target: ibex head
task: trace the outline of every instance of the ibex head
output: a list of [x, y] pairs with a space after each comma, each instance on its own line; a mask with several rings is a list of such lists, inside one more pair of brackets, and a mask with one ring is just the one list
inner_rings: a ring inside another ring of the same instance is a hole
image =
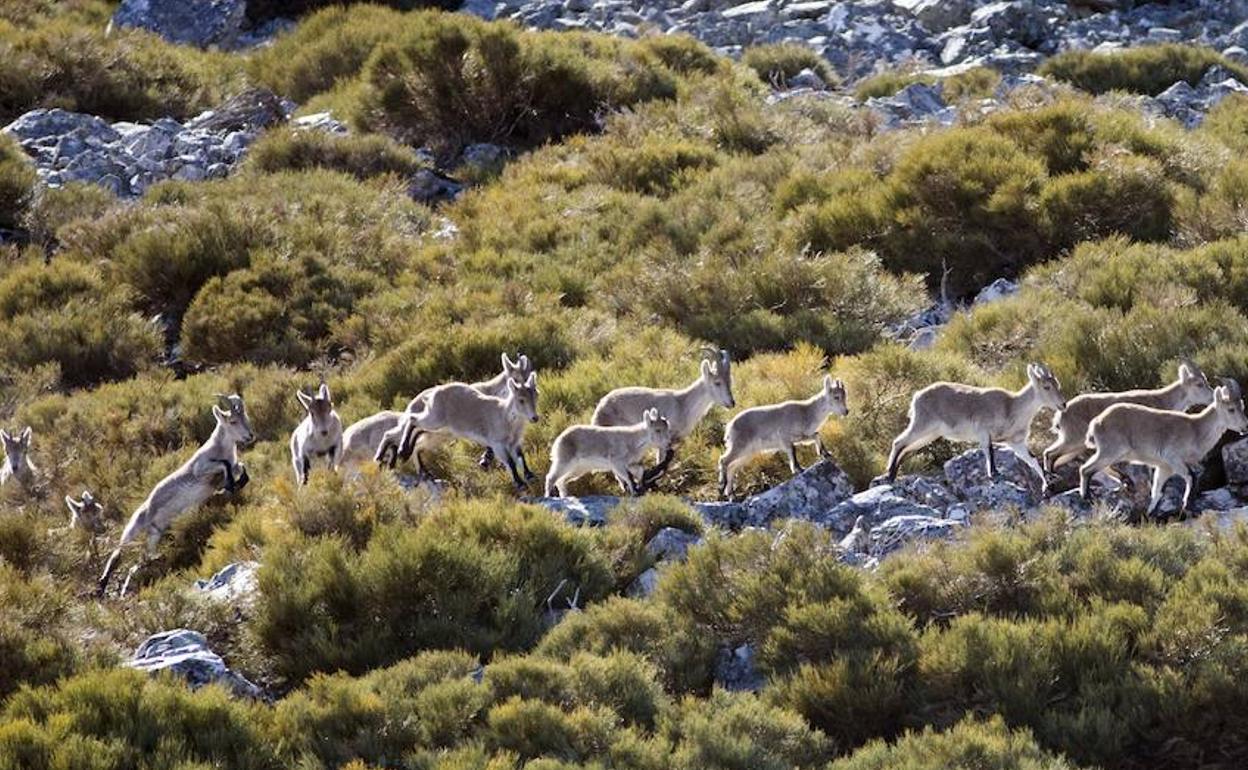
[[33, 434], [32, 428], [28, 426], [17, 436], [12, 436], [6, 431], [0, 429], [0, 439], [3, 443], [5, 454], [9, 460], [10, 466], [16, 469], [25, 465]]
[[1041, 363], [1028, 364], [1027, 372], [1030, 383], [1035, 387], [1040, 396], [1043, 403], [1053, 409], [1059, 411], [1066, 409], [1066, 401], [1062, 395], [1059, 381], [1048, 367]]
[[1184, 406], [1203, 406], [1208, 404], [1212, 401], [1214, 392], [1212, 387], [1203, 371], [1190, 359], [1185, 357], [1181, 361], [1178, 370], [1179, 382], [1182, 389]]
[[715, 401], [720, 405], [727, 408], [735, 407], [735, 399], [732, 392], [731, 367], [729, 356], [727, 350], [708, 347], [702, 347], [701, 352], [703, 359], [701, 366], [701, 374], [703, 379], [708, 385]]
[[539, 418], [537, 411], [537, 388], [536, 373], [530, 373], [527, 380], [508, 379], [507, 384], [509, 393], [514, 400], [517, 411], [531, 422], [538, 422]]
[[219, 393], [215, 395], [218, 400], [218, 405], [214, 405], [212, 410], [219, 426], [223, 427], [238, 443], [246, 445], [252, 443], [255, 439], [242, 397], [238, 394], [225, 395]]

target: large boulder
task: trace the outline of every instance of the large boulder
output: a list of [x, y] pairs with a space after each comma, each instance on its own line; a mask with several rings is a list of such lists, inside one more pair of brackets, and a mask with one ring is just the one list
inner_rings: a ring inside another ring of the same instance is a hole
[[701, 536], [673, 527], [664, 527], [646, 544], [645, 549], [647, 556], [656, 561], [673, 561], [682, 562], [686, 559], [688, 550], [702, 541]]
[[747, 643], [737, 647], [723, 646], [718, 649], [714, 663], [714, 684], [723, 689], [734, 692], [746, 691], [755, 693], [765, 685], [765, 679], [755, 666], [755, 655], [753, 647]]
[[969, 21], [972, 7], [970, 0], [894, 0], [894, 4], [908, 11], [930, 32], [941, 32]]
[[260, 688], [227, 667], [222, 658], [210, 649], [203, 634], [187, 629], [177, 629], [156, 634], [149, 637], [137, 648], [131, 660], [126, 663], [130, 667], [151, 673], [167, 671], [185, 680], [194, 689], [210, 684], [220, 684], [238, 696], [260, 698], [264, 695]]
[[244, 26], [246, 13], [246, 0], [122, 0], [110, 23], [119, 27], [146, 29], [172, 42], [205, 48], [212, 46], [223, 48], [234, 47]]
[[1225, 470], [1227, 483], [1233, 487], [1241, 489], [1248, 489], [1248, 437], [1225, 445], [1222, 449], [1222, 458]]
[[853, 525], [853, 516], [846, 521], [831, 512], [853, 494], [853, 484], [846, 474], [834, 463], [828, 460], [820, 460], [797, 475], [767, 491], [738, 502], [693, 502], [693, 506], [711, 525], [734, 530], [750, 527], [766, 527], [773, 521], [788, 518], [810, 521], [843, 534]]
[[257, 597], [258, 586], [257, 573], [260, 566], [256, 561], [243, 561], [229, 564], [207, 579], [198, 579], [193, 586], [210, 599], [234, 607], [240, 612], [253, 606]]
[[942, 511], [909, 498], [905, 487], [886, 484], [881, 484], [854, 495], [831, 510], [824, 518], [829, 524], [829, 528], [840, 533], [849, 533], [860, 516], [865, 526], [870, 529], [892, 518], [907, 516], [930, 518], [942, 518]]
[[544, 497], [535, 499], [534, 502], [564, 516], [568, 523], [578, 526], [604, 526], [607, 522], [608, 514], [620, 504], [621, 498], [614, 496], [598, 495], [600, 496], [570, 497]]
[[949, 539], [962, 529], [962, 525], [957, 521], [926, 515], [898, 515], [886, 520], [871, 528], [869, 551], [873, 557], [882, 558], [904, 547], [915, 540]]

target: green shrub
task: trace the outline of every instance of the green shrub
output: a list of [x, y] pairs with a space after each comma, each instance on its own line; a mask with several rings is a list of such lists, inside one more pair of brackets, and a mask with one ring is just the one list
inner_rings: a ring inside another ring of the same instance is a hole
[[1097, 145], [1098, 138], [1092, 112], [1088, 105], [1072, 100], [1063, 101], [1032, 110], [1000, 111], [990, 116], [987, 125], [1009, 138], [1027, 151], [1041, 156], [1050, 174], [1056, 175], [1088, 169], [1090, 155]]
[[908, 733], [892, 745], [878, 740], [856, 751], [853, 755], [833, 762], [828, 770], [945, 770], [953, 768], [998, 768], [1002, 770], [1073, 770], [1074, 766], [1064, 759], [1043, 750], [1027, 730], [1011, 730], [999, 716], [981, 722], [968, 719], [943, 732], [935, 732], [929, 729], [919, 733]]
[[675, 96], [676, 79], [656, 58], [638, 43], [576, 33], [526, 32], [504, 23], [488, 23], [457, 15], [423, 13], [407, 17], [400, 37], [379, 47], [365, 66], [363, 77], [369, 88], [360, 107], [360, 121], [366, 126], [383, 129], [411, 145], [428, 144], [450, 155], [468, 142], [489, 141], [529, 147], [573, 133], [592, 131], [596, 126], [596, 115], [603, 109], [626, 107], [653, 99], [669, 99]]
[[[9, 532], [0, 533], [0, 609], [0, 665], [5, 673], [0, 679], [0, 702], [23, 685], [36, 686], [49, 683], [75, 672], [80, 662], [79, 645], [75, 643], [65, 615], [70, 598], [47, 577], [25, 578], [20, 573], [21, 561], [32, 556], [29, 543], [15, 554], [17, 543]], [[9, 531], [19, 523], [10, 515], [2, 526]]]
[[59, 246], [59, 233], [61, 228], [77, 221], [101, 219], [118, 202], [116, 197], [108, 188], [85, 182], [74, 182], [55, 188], [43, 188], [35, 195], [25, 221], [32, 241], [50, 251]]
[[0, 21], [0, 93], [0, 121], [6, 122], [35, 107], [60, 107], [116, 120], [151, 120], [168, 115], [179, 119], [205, 109], [241, 85], [237, 60], [225, 55], [171, 44], [150, 33], [123, 29], [106, 36], [102, 25], [83, 26], [59, 19], [31, 29], [20, 30]]
[[1238, 94], [1230, 94], [1217, 103], [1207, 114], [1198, 129], [1200, 133], [1212, 137], [1237, 154], [1241, 153], [1248, 148], [1248, 98]]
[[334, 135], [322, 131], [281, 129], [268, 132], [249, 148], [246, 161], [247, 167], [266, 173], [322, 168], [347, 174], [361, 180], [387, 173], [408, 177], [424, 165], [413, 151], [384, 137], [375, 135]]
[[623, 190], [649, 195], [664, 196], [674, 191], [699, 171], [717, 164], [718, 156], [714, 149], [707, 145], [684, 140], [657, 139], [647, 141], [639, 147], [613, 148], [605, 147], [589, 156], [594, 175], [602, 182]]
[[1054, 245], [1070, 245], [1114, 234], [1122, 234], [1139, 241], [1161, 241], [1170, 238], [1173, 220], [1174, 196], [1159, 164], [1148, 159], [1128, 156], [1109, 159], [1092, 170], [1056, 177], [1046, 184], [1039, 198], [1040, 213]]
[[158, 329], [132, 311], [129, 293], [124, 290], [111, 290], [96, 268], [56, 259], [52, 264], [32, 263], [12, 269], [0, 281], [0, 356], [11, 365], [30, 369], [49, 363], [57, 364], [63, 385], [75, 387], [128, 377], [147, 367], [161, 352], [162, 340]]
[[32, 198], [36, 177], [34, 168], [16, 141], [9, 136], [0, 136], [0, 228], [9, 229], [17, 227], [22, 222], [26, 209]]
[[931, 284], [940, 278], [933, 265], [944, 262], [951, 270], [951, 290], [961, 294], [1045, 257], [1047, 250], [1031, 205], [1046, 179], [1044, 167], [1011, 141], [982, 127], [945, 131], [917, 141], [907, 149], [883, 184], [864, 192], [840, 194], [802, 216], [795, 234], [796, 242], [821, 251], [835, 251], [859, 244], [876, 248], [890, 270], [926, 273]]
[[355, 671], [393, 661], [420, 650], [438, 647], [462, 647], [482, 654], [531, 646], [541, 632], [545, 599], [562, 579], [579, 588], [582, 601], [591, 602], [601, 597], [610, 583], [609, 572], [584, 535], [554, 522], [546, 511], [482, 501], [443, 507], [409, 530], [393, 526], [377, 528], [367, 546], [357, 554], [339, 540], [301, 541], [271, 551], [260, 574], [261, 600], [255, 627], [259, 638], [274, 657], [281, 672], [297, 680], [314, 671], [340, 669]]
[[332, 268], [326, 262], [308, 254], [299, 259], [288, 259], [266, 252], [254, 254], [249, 267], [207, 281], [188, 308], [182, 326], [182, 342], [187, 358], [210, 363], [247, 360], [257, 363], [283, 362], [302, 367], [317, 356], [335, 324], [345, 319], [356, 299], [372, 287], [366, 276]]
[[811, 727], [798, 715], [790, 711], [765, 704], [747, 694], [726, 692], [719, 690], [706, 700], [686, 699], [679, 706], [678, 715], [663, 726], [663, 736], [674, 744], [672, 765], [683, 770], [706, 768], [710, 770], [775, 770], [818, 767], [829, 757], [830, 747], [825, 736]]
[[144, 770], [173, 767], [227, 766], [231, 767], [276, 768], [281, 766], [260, 733], [263, 711], [231, 697], [222, 689], [210, 686], [192, 693], [183, 682], [120, 668], [79, 675], [52, 686], [22, 691], [7, 700], [0, 735], [0, 764], [37, 770], [70, 767], [105, 770], [126, 767]]
[[1180, 44], [1165, 44], [1145, 46], [1110, 52], [1069, 51], [1058, 54], [1045, 61], [1038, 70], [1039, 74], [1069, 83], [1083, 90], [1096, 94], [1117, 90], [1156, 96], [1179, 80], [1195, 86], [1210, 67], [1219, 66], [1231, 71], [1240, 81], [1248, 82], [1248, 70], [1209, 48]]
[[[247, 4], [247, 17], [253, 21], [263, 21], [275, 18], [292, 19], [328, 7], [348, 7], [362, 0], [284, 0], [253, 0]], [[386, 6], [402, 11], [406, 11], [423, 8], [443, 8], [447, 10], [455, 10], [459, 5], [458, 0], [366, 0], [371, 4]]]
[[806, 45], [794, 43], [778, 43], [751, 46], [746, 48], [742, 56], [742, 63], [754, 71], [764, 83], [782, 85], [804, 69], [811, 69], [829, 88], [839, 85], [839, 79], [827, 60]]
[[857, 99], [864, 101], [871, 98], [886, 98], [915, 83], [930, 85], [940, 84], [943, 97], [947, 103], [954, 104], [965, 100], [991, 97], [1001, 78], [1000, 73], [990, 67], [981, 66], [956, 74], [941, 78], [924, 73], [900, 71], [886, 71], [860, 81], [853, 92]]
[[642, 38], [641, 45], [660, 60], [667, 67], [680, 75], [705, 74], [714, 74], [720, 71], [726, 61], [707, 46], [689, 34], [673, 34], [652, 35]]

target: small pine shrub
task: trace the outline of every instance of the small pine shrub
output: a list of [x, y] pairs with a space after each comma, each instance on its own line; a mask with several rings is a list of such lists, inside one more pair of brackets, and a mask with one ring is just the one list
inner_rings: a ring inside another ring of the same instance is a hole
[[652, 35], [642, 38], [641, 45], [660, 60], [669, 69], [681, 75], [703, 74], [708, 75], [717, 73], [722, 69], [725, 60], [696, 38], [683, 34], [672, 34]]
[[1110, 52], [1067, 51], [1047, 59], [1038, 70], [1038, 74], [1071, 84], [1095, 95], [1117, 90], [1156, 96], [1179, 80], [1195, 87], [1210, 67], [1221, 66], [1243, 82], [1248, 82], [1248, 68], [1228, 59], [1212, 49], [1184, 44], [1165, 44], [1145, 46]]
[[1175, 197], [1160, 165], [1149, 158], [1129, 157], [1111, 157], [1091, 170], [1057, 177], [1046, 184], [1039, 198], [1040, 215], [1054, 245], [1067, 246], [1116, 234], [1125, 235], [1136, 241], [1164, 241], [1171, 236]]
[[7, 136], [0, 136], [0, 229], [13, 229], [22, 223], [26, 210], [32, 199], [36, 178], [34, 167], [15, 140]]
[[949, 768], [988, 767], [1016, 770], [1077, 770], [1068, 760], [1041, 749], [1029, 731], [1012, 729], [998, 716], [981, 722], [968, 719], [943, 732], [926, 729], [919, 733], [908, 733], [894, 743], [876, 741], [829, 765], [827, 770], [945, 770]]
[[839, 79], [827, 60], [806, 45], [794, 43], [777, 43], [747, 47], [742, 56], [742, 63], [754, 71], [761, 81], [768, 84], [783, 84], [803, 70], [810, 69], [830, 88], [839, 85]]
[[57, 188], [43, 188], [35, 195], [25, 220], [25, 225], [33, 242], [50, 251], [59, 246], [60, 240], [58, 234], [61, 228], [78, 221], [91, 221], [101, 218], [118, 203], [116, 196], [108, 189], [98, 185], [82, 182], [73, 182]]
[[322, 168], [347, 174], [361, 180], [384, 174], [395, 174], [406, 177], [425, 166], [413, 151], [384, 137], [375, 135], [335, 135], [320, 131], [280, 129], [268, 132], [249, 148], [246, 160], [247, 167], [266, 173]]

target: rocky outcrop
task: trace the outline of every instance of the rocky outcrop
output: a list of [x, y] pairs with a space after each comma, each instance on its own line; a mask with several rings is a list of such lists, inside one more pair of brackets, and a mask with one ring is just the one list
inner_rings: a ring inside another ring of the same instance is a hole
[[246, 0], [123, 0], [111, 19], [113, 26], [148, 30], [172, 42], [204, 47], [234, 48], [238, 43], [246, 20]]
[[257, 595], [258, 588], [257, 573], [261, 564], [254, 561], [244, 561], [229, 564], [207, 579], [197, 580], [194, 585], [195, 589], [214, 601], [223, 603], [233, 607], [240, 612], [253, 606]]
[[210, 684], [219, 684], [240, 697], [261, 698], [263, 694], [260, 688], [227, 667], [222, 658], [210, 649], [204, 636], [197, 632], [185, 629], [177, 629], [156, 634], [149, 637], [137, 648], [127, 666], [152, 673], [169, 672], [183, 679], [194, 689]]
[[33, 159], [42, 182], [49, 187], [59, 187], [74, 181], [102, 185], [122, 197], [140, 196], [153, 184], [168, 179], [195, 181], [224, 177], [242, 157], [263, 128], [286, 120], [288, 107], [270, 92], [251, 90], [184, 123], [166, 117], [149, 124], [125, 122], [109, 123], [97, 117], [58, 109], [39, 109], [27, 112], [1, 130], [13, 136]]
[[847, 475], [833, 461], [821, 460], [794, 477], [766, 491], [740, 502], [698, 502], [692, 504], [711, 525], [727, 529], [738, 530], [747, 527], [765, 527], [776, 520], [788, 518], [810, 521], [841, 533], [849, 532], [854, 520], [851, 515], [847, 520], [833, 512], [839, 504], [853, 495], [853, 485]]
[[761, 689], [765, 683], [765, 678], [756, 668], [754, 647], [748, 643], [735, 647], [723, 646], [718, 649], [714, 663], [714, 682], [717, 687], [732, 692], [756, 692]]

